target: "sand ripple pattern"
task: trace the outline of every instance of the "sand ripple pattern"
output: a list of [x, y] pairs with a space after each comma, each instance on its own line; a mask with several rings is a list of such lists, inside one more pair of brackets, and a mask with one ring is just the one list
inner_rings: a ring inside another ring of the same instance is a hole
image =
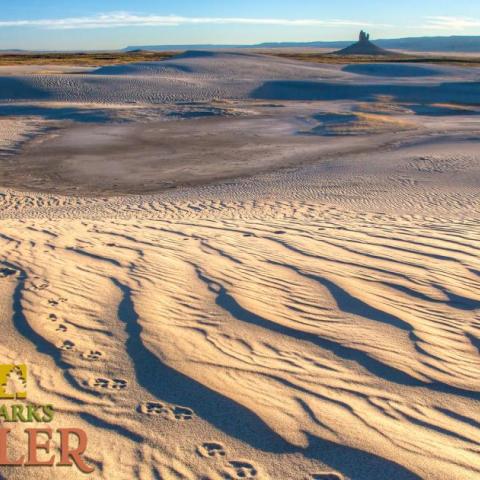
[[34, 100], [79, 102], [122, 103], [134, 102], [154, 104], [187, 101], [204, 101], [220, 98], [244, 98], [261, 85], [264, 80], [280, 80], [301, 78], [318, 80], [338, 76], [334, 69], [311, 64], [299, 65], [292, 61], [245, 54], [191, 52], [167, 61], [103, 67], [91, 72], [83, 74], [42, 75], [42, 74], [0, 77], [0, 101]]
[[[269, 215], [268, 204], [262, 205], [262, 217], [226, 217], [134, 219], [89, 220], [3, 219], [0, 236], [2, 268], [13, 270], [2, 278], [2, 328], [9, 336], [0, 353], [35, 360], [33, 396], [56, 404], [67, 419], [96, 433], [91, 461], [101, 466], [98, 478], [253, 478], [266, 479], [291, 478], [293, 463], [298, 467], [298, 478], [405, 479], [472, 479], [479, 475], [480, 425], [475, 419], [480, 399], [480, 231], [478, 223], [355, 213], [317, 206], [315, 217], [293, 203], [282, 207], [291, 216]], [[106, 453], [113, 436], [125, 453], [120, 463]]]

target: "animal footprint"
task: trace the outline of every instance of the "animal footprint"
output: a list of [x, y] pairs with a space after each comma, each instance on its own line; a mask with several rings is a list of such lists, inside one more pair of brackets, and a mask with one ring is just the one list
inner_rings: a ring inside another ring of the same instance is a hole
[[62, 297], [60, 297], [56, 299], [50, 299], [48, 300], [48, 304], [52, 306], [56, 306], [67, 301], [67, 299]]
[[68, 340], [65, 340], [62, 345], [59, 347], [61, 350], [70, 351], [74, 349], [75, 345], [72, 341]]
[[152, 415], [160, 415], [167, 414], [169, 413], [169, 409], [164, 404], [156, 402], [148, 402], [141, 404], [139, 407], [139, 411], [142, 413]]
[[127, 381], [126, 381], [122, 379], [114, 379], [96, 378], [93, 382], [93, 386], [97, 388], [102, 388], [112, 390], [122, 390], [126, 388], [127, 386]]
[[335, 472], [324, 472], [326, 473], [321, 473], [313, 474], [311, 477], [312, 480], [344, 480], [344, 476], [340, 474]]
[[231, 461], [227, 463], [230, 467], [228, 472], [226, 473], [225, 478], [227, 480], [253, 479], [258, 479], [258, 471], [256, 467], [251, 464], [247, 462], [241, 461]]
[[53, 321], [51, 322], [56, 322], [58, 319], [57, 315], [52, 313], [53, 314], [49, 314], [49, 320]]
[[178, 406], [173, 406], [165, 405], [161, 403], [157, 402], [147, 402], [140, 405], [138, 409], [141, 413], [152, 415], [160, 415], [167, 419], [183, 421], [192, 419], [194, 415], [194, 411], [186, 407]]
[[197, 447], [197, 451], [201, 456], [206, 458], [210, 457], [215, 458], [225, 457], [226, 452], [222, 444], [214, 442], [206, 442], [201, 445]]
[[127, 386], [127, 381], [126, 381], [122, 379], [113, 379], [111, 383], [111, 388], [114, 390], [122, 390], [126, 388]]
[[42, 280], [38, 278], [36, 278], [31, 281], [31, 285], [29, 289], [34, 291], [43, 290], [45, 289], [49, 286], [49, 282], [46, 280]]
[[176, 420], [190, 420], [192, 419], [194, 414], [193, 410], [190, 409], [186, 407], [177, 406], [173, 406], [172, 412]]
[[57, 327], [56, 331], [61, 332], [65, 332], [67, 331], [67, 327], [65, 325], [61, 324]]
[[93, 385], [94, 387], [107, 388], [109, 387], [110, 382], [108, 379], [98, 378], [94, 380]]
[[5, 267], [0, 269], [0, 278], [3, 278], [8, 277], [14, 275], [18, 273], [18, 271], [14, 269]]
[[83, 358], [87, 359], [88, 360], [98, 360], [103, 356], [102, 352], [98, 351], [91, 350], [87, 352], [85, 352], [82, 354]]

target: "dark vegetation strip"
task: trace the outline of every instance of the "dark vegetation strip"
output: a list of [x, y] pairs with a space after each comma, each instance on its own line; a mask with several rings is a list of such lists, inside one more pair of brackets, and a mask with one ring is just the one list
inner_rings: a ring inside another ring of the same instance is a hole
[[139, 50], [141, 51], [123, 52], [101, 52], [95, 53], [91, 52], [81, 53], [83, 52], [53, 53], [8, 53], [0, 54], [0, 66], [19, 65], [57, 65], [80, 66], [97, 66], [123, 64], [138, 62], [157, 61], [165, 60], [171, 58], [180, 52], [165, 52], [147, 51]]
[[300, 52], [296, 53], [264, 52], [263, 53], [277, 57], [316, 63], [335, 64], [375, 63], [424, 63], [446, 65], [471, 66], [480, 66], [480, 57], [444, 56], [423, 56], [401, 55], [403, 54], [388, 56], [371, 56], [367, 55], [363, 56], [351, 55], [353, 56], [344, 55], [346, 56], [332, 54], [306, 53]]

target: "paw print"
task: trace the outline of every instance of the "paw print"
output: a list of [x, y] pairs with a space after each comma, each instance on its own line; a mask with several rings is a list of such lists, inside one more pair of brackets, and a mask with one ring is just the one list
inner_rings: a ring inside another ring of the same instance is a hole
[[83, 358], [88, 359], [86, 360], [91, 360], [93, 361], [98, 360], [103, 356], [102, 352], [93, 350], [92, 350], [85, 352], [82, 354]]
[[48, 300], [48, 304], [51, 306], [57, 306], [61, 303], [63, 303], [67, 301], [67, 299], [62, 297], [60, 297], [56, 299], [50, 299]]
[[198, 452], [202, 457], [209, 458], [207, 457], [216, 458], [225, 457], [226, 453], [225, 449], [222, 444], [215, 442], [206, 442], [196, 448]]
[[150, 415], [168, 415], [169, 411], [168, 407], [161, 403], [155, 402], [147, 402], [145, 403], [140, 405], [138, 410], [142, 413]]
[[165, 405], [161, 403], [157, 402], [146, 402], [139, 405], [138, 410], [139, 412], [150, 415], [160, 415], [167, 419], [181, 421], [190, 420], [194, 417], [194, 411], [186, 407]]
[[63, 324], [60, 324], [56, 329], [57, 332], [65, 332], [67, 331], [67, 327]]
[[46, 289], [49, 285], [49, 283], [47, 280], [43, 280], [37, 277], [30, 282], [30, 286], [27, 290], [37, 291]]
[[247, 462], [241, 461], [228, 461], [229, 468], [229, 472], [226, 473], [225, 478], [227, 480], [254, 479], [258, 479], [258, 472], [257, 468], [253, 465]]
[[192, 419], [194, 414], [193, 410], [190, 409], [186, 407], [176, 406], [172, 407], [172, 412], [176, 420], [190, 420]]
[[96, 378], [93, 383], [94, 388], [95, 387], [104, 388], [108, 388], [110, 384], [110, 382], [108, 379], [100, 378]]
[[59, 348], [62, 350], [69, 351], [74, 350], [75, 345], [72, 341], [68, 340], [67, 340], [63, 342], [63, 343]]
[[127, 386], [127, 381], [122, 379], [113, 379], [111, 382], [111, 388], [114, 390], [122, 390], [126, 388]]
[[126, 381], [122, 379], [114, 379], [96, 378], [93, 382], [93, 387], [114, 390], [122, 390], [126, 388], [127, 386], [127, 381]]

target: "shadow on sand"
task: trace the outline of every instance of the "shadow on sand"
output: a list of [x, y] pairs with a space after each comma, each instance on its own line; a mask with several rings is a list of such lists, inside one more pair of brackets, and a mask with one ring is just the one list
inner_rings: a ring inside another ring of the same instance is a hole
[[121, 290], [123, 296], [119, 306], [118, 313], [120, 320], [124, 322], [128, 336], [126, 347], [135, 369], [137, 382], [157, 399], [191, 408], [200, 417], [206, 420], [215, 427], [233, 437], [237, 438], [258, 449], [278, 453], [291, 453], [298, 450], [272, 431], [260, 418], [241, 405], [204, 386], [204, 385], [166, 365], [144, 345], [141, 338], [142, 328], [138, 321], [138, 316], [134, 308], [130, 287], [120, 283], [116, 279], [112, 279], [113, 283]]
[[14, 101], [35, 99], [38, 100], [46, 100], [52, 97], [50, 93], [34, 86], [29, 82], [27, 82], [17, 77], [0, 77], [0, 101], [7, 101], [16, 100]]
[[26, 117], [37, 116], [51, 120], [69, 120], [82, 123], [106, 123], [112, 120], [111, 114], [107, 110], [93, 109], [85, 109], [69, 107], [59, 108], [51, 108], [33, 105], [26, 105], [8, 104], [0, 106], [0, 116], [28, 116]]
[[378, 456], [350, 447], [348, 447], [324, 440], [307, 434], [309, 442], [309, 446], [305, 454], [308, 457], [317, 459], [334, 469], [342, 473], [352, 480], [394, 480], [419, 480], [422, 478], [405, 468], [395, 463]]
[[[338, 445], [309, 435], [309, 448], [303, 449], [291, 445], [269, 428], [259, 417], [243, 406], [166, 365], [142, 343], [142, 330], [132, 299], [132, 290], [112, 277], [112, 282], [121, 290], [122, 296], [118, 312], [120, 320], [124, 322], [127, 335], [126, 347], [135, 369], [136, 381], [156, 398], [170, 403], [184, 405], [194, 410], [195, 414], [227, 434], [259, 450], [280, 454], [299, 452], [310, 458], [321, 461], [344, 472], [354, 480], [368, 479], [372, 480], [383, 480], [387, 478], [394, 478], [398, 480], [416, 480], [420, 478], [400, 465], [375, 455], [346, 446]], [[219, 304], [223, 303], [220, 298]]]
[[392, 77], [397, 78], [401, 77], [405, 78], [412, 77], [428, 77], [440, 75], [443, 72], [422, 66], [417, 66], [398, 64], [351, 64], [353, 65], [348, 65], [342, 69], [342, 71], [355, 74], [379, 77]]
[[251, 98], [261, 100], [327, 101], [344, 100], [358, 101], [363, 100], [369, 101], [376, 100], [378, 96], [390, 96], [399, 102], [426, 103], [455, 103], [469, 105], [480, 105], [480, 82], [472, 82], [444, 83], [437, 85], [405, 85], [371, 84], [366, 85], [333, 83], [309, 81], [268, 81], [251, 93]]

